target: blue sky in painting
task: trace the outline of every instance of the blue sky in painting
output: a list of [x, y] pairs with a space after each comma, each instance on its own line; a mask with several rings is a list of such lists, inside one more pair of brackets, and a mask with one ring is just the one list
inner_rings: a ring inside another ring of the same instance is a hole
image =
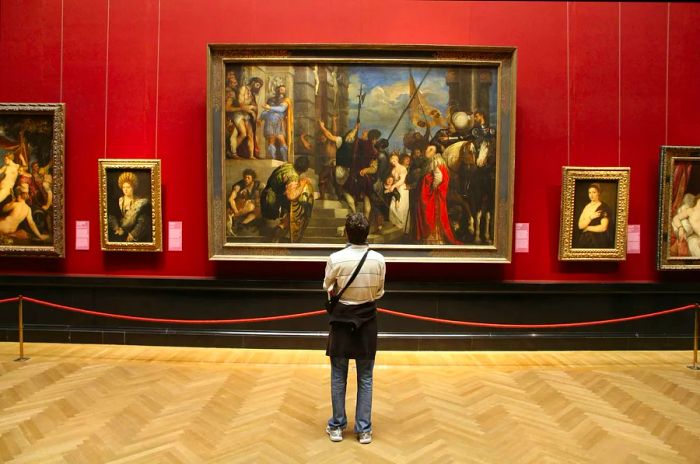
[[[409, 68], [402, 66], [362, 66], [360, 67], [350, 67], [350, 84], [349, 88], [350, 108], [348, 127], [353, 125], [357, 116], [357, 98], [361, 82], [366, 95], [361, 114], [361, 130], [376, 128], [382, 132], [382, 137], [388, 137], [391, 131], [409, 100]], [[446, 70], [442, 68], [431, 68], [420, 89], [429, 104], [439, 109], [442, 114], [446, 114], [448, 99], [448, 91], [445, 81]], [[411, 123], [407, 112], [401, 119], [390, 141], [391, 148], [401, 149], [403, 135], [409, 130], [415, 127]], [[426, 74], [428, 68], [412, 68], [414, 80], [417, 86]]]

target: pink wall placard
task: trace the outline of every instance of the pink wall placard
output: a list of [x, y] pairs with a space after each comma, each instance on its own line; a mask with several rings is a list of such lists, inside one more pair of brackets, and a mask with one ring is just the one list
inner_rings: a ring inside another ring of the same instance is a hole
[[89, 250], [90, 221], [76, 221], [76, 233], [75, 250]]
[[627, 250], [627, 254], [637, 254], [641, 253], [640, 239], [641, 235], [641, 226], [638, 224], [630, 224], [628, 227], [628, 235]]
[[529, 253], [529, 233], [530, 223], [515, 223], [515, 253]]
[[168, 224], [168, 251], [182, 251], [182, 221], [169, 221]]

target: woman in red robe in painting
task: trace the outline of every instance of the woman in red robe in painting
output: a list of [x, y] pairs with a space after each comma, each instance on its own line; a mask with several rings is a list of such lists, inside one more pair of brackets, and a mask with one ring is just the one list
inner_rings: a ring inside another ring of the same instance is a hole
[[420, 191], [420, 201], [416, 213], [416, 238], [419, 243], [434, 245], [450, 244], [459, 245], [460, 241], [456, 240], [450, 226], [447, 210], [447, 195], [449, 184], [449, 172], [446, 164], [434, 145], [429, 145], [424, 155], [430, 162], [428, 171], [424, 176], [418, 187]]

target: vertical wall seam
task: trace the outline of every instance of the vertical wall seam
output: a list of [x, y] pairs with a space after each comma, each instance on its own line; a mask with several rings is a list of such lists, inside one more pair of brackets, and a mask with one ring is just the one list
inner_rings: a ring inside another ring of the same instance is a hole
[[571, 88], [570, 65], [570, 2], [566, 2], [566, 79], [567, 87], [566, 85], [567, 99], [567, 165], [571, 165], [571, 101]]
[[64, 60], [64, 0], [61, 0], [60, 30], [60, 59], [59, 92], [59, 97], [58, 101], [61, 102], [63, 101], [63, 82]]
[[669, 73], [670, 51], [670, 10], [671, 6], [670, 1], [667, 5], [667, 12], [666, 43], [666, 58], [665, 81], [665, 128], [664, 145], [668, 145], [669, 117]]
[[622, 3], [618, 1], [618, 167], [621, 167], [622, 125], [622, 95], [621, 91], [622, 85]]
[[105, 77], [105, 87], [104, 132], [104, 149], [103, 158], [107, 158], [107, 148], [108, 118], [108, 113], [109, 77], [108, 70], [109, 72], [109, 50], [110, 28], [110, 0], [107, 0], [107, 8], [106, 41], [106, 54]]
[[161, 1], [158, 0], [157, 29], [157, 43], [156, 66], [156, 82], [155, 105], [155, 117], [154, 150], [154, 158], [158, 158], [158, 146], [159, 112], [159, 83], [160, 61], [160, 44], [161, 22]]

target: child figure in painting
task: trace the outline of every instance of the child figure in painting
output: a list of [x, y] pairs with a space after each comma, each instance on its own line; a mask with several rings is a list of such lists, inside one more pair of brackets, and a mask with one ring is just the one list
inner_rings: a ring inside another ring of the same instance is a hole
[[400, 195], [399, 191], [393, 188], [395, 180], [392, 175], [388, 175], [382, 184], [381, 192], [378, 196], [379, 201], [376, 202], [377, 210], [379, 214], [377, 214], [376, 220], [378, 224], [378, 230], [383, 229], [384, 221], [390, 219], [390, 211], [394, 202], [398, 202], [400, 199]]
[[390, 175], [385, 179], [383, 186], [384, 186], [384, 196], [387, 204], [391, 204], [391, 200], [400, 201], [401, 196], [399, 191], [393, 188], [395, 181], [394, 176]]

